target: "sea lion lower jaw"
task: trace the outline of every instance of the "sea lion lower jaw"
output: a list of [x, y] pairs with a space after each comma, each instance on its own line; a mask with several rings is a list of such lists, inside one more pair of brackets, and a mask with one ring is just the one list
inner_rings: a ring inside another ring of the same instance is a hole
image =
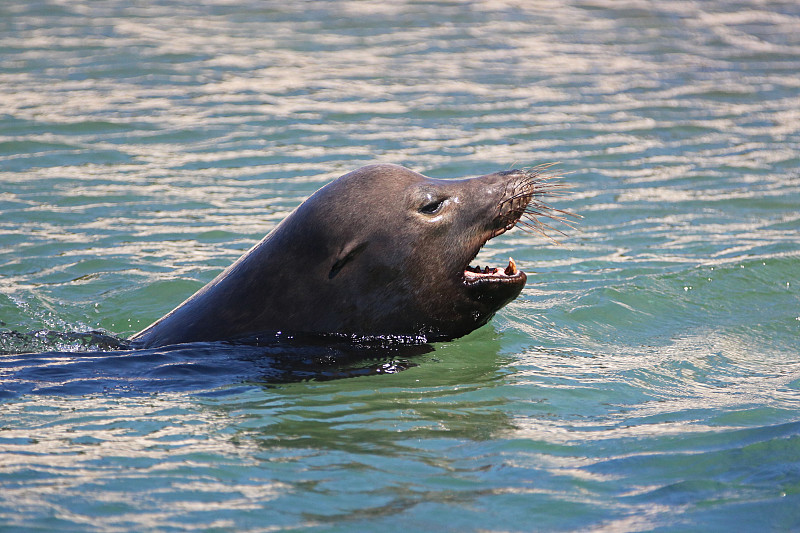
[[514, 170], [461, 180], [432, 179], [397, 165], [368, 165], [343, 176], [314, 193], [241, 258], [178, 307], [131, 338], [138, 346], [151, 347], [188, 342], [242, 339], [277, 333], [444, 340], [459, 337], [485, 324], [501, 308], [519, 295], [528, 278], [511, 258], [505, 268], [469, 266], [486, 243], [516, 226], [543, 233], [547, 226], [540, 217], [560, 218], [565, 213], [543, 204], [538, 198], [552, 194], [558, 186], [543, 173], [544, 167], [530, 171]]

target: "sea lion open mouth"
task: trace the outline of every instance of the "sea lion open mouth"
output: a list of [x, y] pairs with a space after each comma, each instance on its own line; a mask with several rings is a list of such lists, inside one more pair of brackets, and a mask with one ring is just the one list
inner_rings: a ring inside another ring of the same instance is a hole
[[518, 269], [513, 258], [509, 258], [508, 266], [504, 269], [496, 268], [491, 268], [487, 266], [482, 269], [479, 267], [468, 266], [464, 271], [464, 283], [468, 285], [472, 285], [480, 283], [520, 283], [524, 285], [527, 275]]
[[[511, 190], [505, 196], [498, 207], [498, 213], [493, 222], [494, 229], [476, 251], [469, 264], [489, 239], [493, 239], [519, 225], [525, 230], [536, 232], [551, 240], [548, 230], [564, 235], [563, 232], [543, 222], [540, 218], [547, 218], [569, 224], [565, 217], [577, 217], [573, 213], [555, 208], [546, 204], [539, 199], [544, 196], [559, 196], [558, 190], [564, 188], [563, 183], [552, 181], [559, 177], [545, 172], [553, 165], [542, 165], [529, 170], [514, 170], [499, 174], [508, 176]], [[513, 258], [509, 258], [508, 264], [505, 268], [472, 266], [468, 264], [463, 271], [463, 284], [470, 286], [490, 283], [525, 285], [528, 276], [518, 268]]]
[[[403, 337], [425, 341], [459, 338], [489, 321], [497, 311], [519, 295], [528, 278], [511, 258], [504, 268], [470, 266], [486, 243], [516, 226], [548, 236], [549, 230], [562, 233], [541, 221], [546, 218], [562, 221], [572, 214], [547, 206], [541, 198], [557, 196], [560, 185], [544, 166], [526, 170], [513, 170], [460, 180], [432, 179], [400, 166], [383, 164], [363, 167], [332, 181], [310, 196], [246, 254], [172, 311], [130, 339], [146, 347], [196, 341], [239, 340], [277, 334], [342, 334], [355, 337]], [[298, 277], [296, 266], [303, 265], [303, 275]]]

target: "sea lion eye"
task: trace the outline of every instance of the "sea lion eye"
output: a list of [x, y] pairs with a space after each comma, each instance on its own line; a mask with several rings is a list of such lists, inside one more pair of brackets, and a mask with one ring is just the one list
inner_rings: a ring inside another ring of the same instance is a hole
[[428, 200], [430, 201], [419, 208], [419, 212], [427, 215], [431, 215], [435, 214], [440, 211], [446, 202], [447, 198], [443, 198], [432, 200], [429, 196]]

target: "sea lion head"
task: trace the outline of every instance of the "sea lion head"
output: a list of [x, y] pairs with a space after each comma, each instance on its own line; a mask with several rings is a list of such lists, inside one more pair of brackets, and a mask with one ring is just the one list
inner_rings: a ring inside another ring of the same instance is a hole
[[459, 337], [485, 324], [501, 308], [519, 295], [528, 278], [511, 259], [506, 267], [475, 267], [470, 265], [484, 244], [520, 223], [540, 232], [544, 226], [537, 216], [559, 217], [558, 212], [537, 200], [557, 187], [542, 170], [510, 170], [469, 179], [453, 180], [433, 179], [398, 165], [382, 164], [362, 167], [327, 184], [302, 203], [250, 251], [177, 308], [132, 338], [148, 347], [181, 342], [251, 338], [278, 332], [285, 334], [341, 334], [362, 337], [409, 337], [419, 340], [441, 340]]
[[[528, 277], [510, 260], [507, 266], [481, 269], [469, 265], [487, 241], [508, 231], [525, 215], [534, 212], [528, 208], [534, 202], [539, 214], [550, 209], [534, 199], [553, 190], [542, 172], [511, 170], [469, 179], [453, 180], [433, 179], [398, 165], [382, 164], [363, 167], [341, 177], [315, 193], [286, 220], [288, 235], [297, 235], [305, 228], [305, 239], [295, 239], [295, 248], [307, 282], [294, 301], [302, 300], [314, 293], [314, 316], [294, 317], [288, 328], [294, 329], [305, 324], [308, 330], [363, 335], [422, 336], [429, 340], [457, 338], [486, 323], [498, 310], [518, 296]], [[303, 249], [296, 248], [298, 241], [303, 242]]]

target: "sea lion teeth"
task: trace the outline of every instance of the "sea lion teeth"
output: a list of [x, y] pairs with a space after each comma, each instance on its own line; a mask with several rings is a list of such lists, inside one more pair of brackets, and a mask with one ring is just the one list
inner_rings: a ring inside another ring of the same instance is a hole
[[509, 263], [504, 272], [506, 275], [511, 276], [515, 275], [518, 271], [515, 263], [513, 259], [514, 258], [509, 258]]

